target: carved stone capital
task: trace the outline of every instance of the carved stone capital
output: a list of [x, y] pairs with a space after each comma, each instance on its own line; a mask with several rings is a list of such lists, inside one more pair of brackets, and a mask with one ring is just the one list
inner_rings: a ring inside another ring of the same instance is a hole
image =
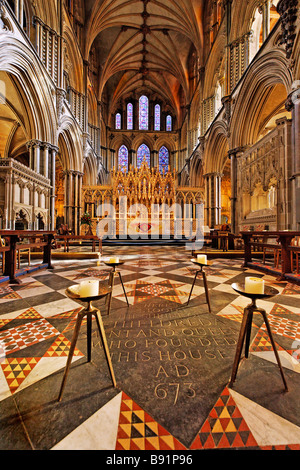
[[280, 15], [281, 27], [282, 32], [281, 39], [281, 44], [285, 45], [287, 59], [291, 58], [295, 38], [296, 36], [295, 32], [298, 12], [298, 0], [280, 0], [277, 6], [277, 10]]

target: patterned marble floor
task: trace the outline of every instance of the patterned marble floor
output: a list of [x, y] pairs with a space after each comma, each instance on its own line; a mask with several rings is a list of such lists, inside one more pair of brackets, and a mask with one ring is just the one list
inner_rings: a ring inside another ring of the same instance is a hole
[[[206, 303], [202, 278], [197, 280], [189, 305], [187, 302], [195, 272], [189, 253], [183, 248], [166, 247], [112, 248], [105, 247], [105, 256], [109, 257], [112, 251], [125, 259], [121, 272], [129, 303], [128, 308], [119, 278], [115, 281], [111, 313], [107, 316], [105, 300], [95, 303], [101, 310], [117, 382], [116, 389], [112, 385], [100, 338], [94, 323], [92, 361], [86, 362], [86, 327], [82, 326], [62, 400], [57, 401], [77, 314], [82, 306], [66, 297], [65, 289], [85, 279], [95, 278], [108, 283], [109, 268], [103, 263], [98, 267], [95, 260], [54, 260], [54, 270], [42, 270], [23, 277], [20, 285], [0, 284], [0, 450], [171, 450], [230, 449], [265, 450], [300, 449], [300, 405], [299, 401], [300, 369], [300, 286], [286, 282], [277, 282], [275, 277], [241, 267], [241, 260], [215, 259], [212, 266], [206, 269], [212, 309], [210, 314]], [[267, 313], [289, 388], [288, 392], [284, 392], [281, 378], [264, 324], [260, 314], [254, 315], [249, 359], [242, 360], [233, 388], [228, 388], [243, 309], [250, 302], [232, 290], [231, 283], [242, 280], [252, 272], [280, 291], [278, 296], [258, 303]]]

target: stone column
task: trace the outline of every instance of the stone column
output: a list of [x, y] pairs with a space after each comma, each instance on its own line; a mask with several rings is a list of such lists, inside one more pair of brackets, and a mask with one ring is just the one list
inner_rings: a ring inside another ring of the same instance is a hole
[[133, 168], [136, 168], [137, 166], [137, 152], [134, 150], [131, 151], [132, 157], [132, 164]]
[[29, 151], [29, 168], [38, 173], [40, 172], [40, 151], [42, 144], [40, 141], [36, 140], [32, 140], [26, 144]]
[[55, 166], [56, 156], [58, 152], [58, 148], [54, 146], [49, 146], [48, 155], [48, 159], [49, 159], [48, 163], [50, 184], [51, 185], [50, 196], [50, 230], [55, 230], [56, 221], [55, 220], [55, 191], [56, 183]]
[[262, 7], [263, 21], [263, 42], [266, 40], [270, 32], [270, 0], [265, 0], [265, 1]]
[[49, 150], [51, 146], [51, 145], [47, 143], [43, 143], [41, 150], [40, 169], [41, 174], [47, 178], [49, 178]]
[[210, 202], [210, 181], [209, 174], [205, 175], [204, 174], [205, 186], [205, 200], [204, 215], [205, 225], [210, 227], [211, 226], [210, 221], [209, 200]]
[[157, 150], [153, 150], [152, 152], [151, 159], [151, 164], [150, 166], [154, 168], [159, 166], [158, 152]]
[[205, 200], [206, 204], [205, 209], [205, 224], [213, 228], [221, 223], [221, 181], [222, 175], [217, 172], [212, 173], [205, 175], [205, 193], [206, 195]]
[[286, 108], [292, 112], [292, 142], [291, 146], [292, 160], [292, 168], [290, 180], [292, 181], [292, 229], [296, 230], [300, 230], [300, 81], [294, 82], [294, 91], [290, 94], [286, 103]]
[[89, 64], [86, 60], [83, 64], [84, 65], [83, 70], [83, 74], [84, 92], [83, 107], [84, 105], [83, 116], [83, 131], [87, 134], [89, 133], [88, 124], [88, 82]]
[[228, 154], [229, 158], [231, 162], [231, 199], [230, 197], [231, 203], [231, 232], [237, 234], [239, 230], [238, 227], [238, 217], [237, 194], [237, 159], [242, 153], [242, 148], [237, 148], [229, 151]]
[[81, 205], [82, 197], [82, 185], [83, 173], [79, 172], [76, 172], [77, 176], [76, 187], [76, 197], [75, 218], [75, 234], [80, 234], [80, 222], [82, 209]]
[[66, 170], [65, 173], [65, 203], [66, 201], [65, 208], [65, 222], [68, 226], [69, 230], [73, 229], [72, 228], [72, 196], [73, 176], [73, 172], [70, 170]]

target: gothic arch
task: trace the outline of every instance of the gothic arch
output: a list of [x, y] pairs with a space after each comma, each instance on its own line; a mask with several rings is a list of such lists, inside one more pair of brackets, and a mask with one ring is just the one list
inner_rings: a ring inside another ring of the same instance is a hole
[[122, 134], [118, 133], [117, 135], [116, 133], [113, 139], [110, 143], [110, 148], [114, 150], [117, 153], [119, 149], [122, 145], [124, 145], [130, 150], [132, 146], [132, 142], [130, 138], [125, 134]]
[[285, 92], [285, 96], [277, 96], [278, 106], [282, 100], [284, 102], [292, 84], [292, 78], [291, 73], [287, 66], [285, 57], [280, 49], [270, 51], [259, 58], [252, 63], [242, 84], [234, 106], [230, 127], [231, 135], [231, 148], [241, 147], [245, 145], [251, 145], [257, 141], [259, 134], [259, 122], [262, 118], [262, 111], [266, 105], [272, 91], [276, 85], [283, 85]]
[[208, 135], [205, 147], [203, 159], [204, 163], [204, 174], [218, 172], [218, 173], [222, 172], [224, 166], [227, 158], [229, 146], [228, 141], [226, 124], [222, 121], [215, 121], [212, 126]]
[[164, 146], [168, 149], [170, 153], [173, 152], [175, 152], [177, 148], [176, 146], [176, 142], [171, 138], [168, 138], [168, 140], [164, 134], [163, 136], [159, 136], [157, 140], [153, 141], [153, 150], [159, 151], [159, 149], [163, 146]]
[[64, 70], [68, 73], [69, 84], [73, 89], [80, 93], [84, 93], [83, 77], [82, 68], [82, 59], [79, 52], [78, 48], [74, 42], [73, 33], [69, 26], [65, 25], [64, 32], [64, 45], [65, 55]]
[[97, 168], [97, 162], [94, 156], [90, 151], [84, 160], [83, 165], [83, 184], [85, 185], [89, 185], [93, 186], [93, 185], [97, 184], [98, 179]]
[[210, 56], [209, 61], [209, 67], [206, 68], [205, 78], [203, 86], [203, 99], [206, 99], [215, 94], [216, 85], [218, 80], [222, 74], [222, 69], [224, 72], [224, 50], [226, 46], [226, 39], [225, 34], [219, 34], [213, 46], [213, 52]]
[[201, 93], [198, 87], [192, 100], [191, 106], [190, 113], [189, 125], [190, 129], [198, 129], [198, 134], [200, 131], [200, 110], [199, 112], [201, 105]]
[[10, 37], [10, 42], [0, 41], [0, 71], [7, 73], [19, 98], [20, 106], [20, 123], [23, 128], [28, 142], [33, 139], [54, 144], [56, 144], [56, 132], [57, 124], [56, 111], [54, 107], [53, 92], [47, 82], [43, 71], [32, 51], [14, 37]]
[[71, 169], [77, 171], [82, 171], [82, 157], [81, 136], [78, 130], [77, 123], [74, 123], [73, 119], [72, 119], [65, 115], [62, 119], [62, 123], [59, 134], [58, 138], [58, 142], [59, 150], [61, 157], [61, 162], [64, 170]]
[[200, 152], [195, 152], [195, 153], [190, 164], [190, 185], [193, 187], [198, 187], [203, 188], [204, 186], [203, 171], [204, 170], [203, 161]]
[[133, 141], [131, 146], [134, 151], [137, 152], [137, 151], [140, 146], [140, 145], [145, 144], [149, 147], [151, 153], [153, 151], [154, 145], [154, 141], [149, 135], [142, 133], [141, 135], [137, 135]]

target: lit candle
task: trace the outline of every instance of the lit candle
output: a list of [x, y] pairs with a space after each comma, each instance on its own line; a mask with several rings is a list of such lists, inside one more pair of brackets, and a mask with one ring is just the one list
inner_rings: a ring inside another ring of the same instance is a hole
[[87, 281], [83, 281], [80, 283], [80, 287], [79, 291], [80, 297], [93, 297], [98, 295], [99, 289], [99, 281], [95, 280], [89, 280]]
[[264, 280], [260, 279], [261, 278], [250, 277], [246, 277], [245, 280], [245, 292], [253, 294], [264, 294]]
[[197, 262], [201, 263], [202, 264], [207, 264], [207, 255], [199, 255], [198, 253], [197, 258]]
[[117, 257], [111, 257], [110, 259], [110, 263], [119, 263], [119, 258]]
[[101, 254], [99, 251], [98, 255], [97, 266], [100, 266], [101, 262]]
[[72, 286], [68, 289], [74, 294], [79, 294], [80, 289], [80, 285], [73, 285], [75, 286]]

